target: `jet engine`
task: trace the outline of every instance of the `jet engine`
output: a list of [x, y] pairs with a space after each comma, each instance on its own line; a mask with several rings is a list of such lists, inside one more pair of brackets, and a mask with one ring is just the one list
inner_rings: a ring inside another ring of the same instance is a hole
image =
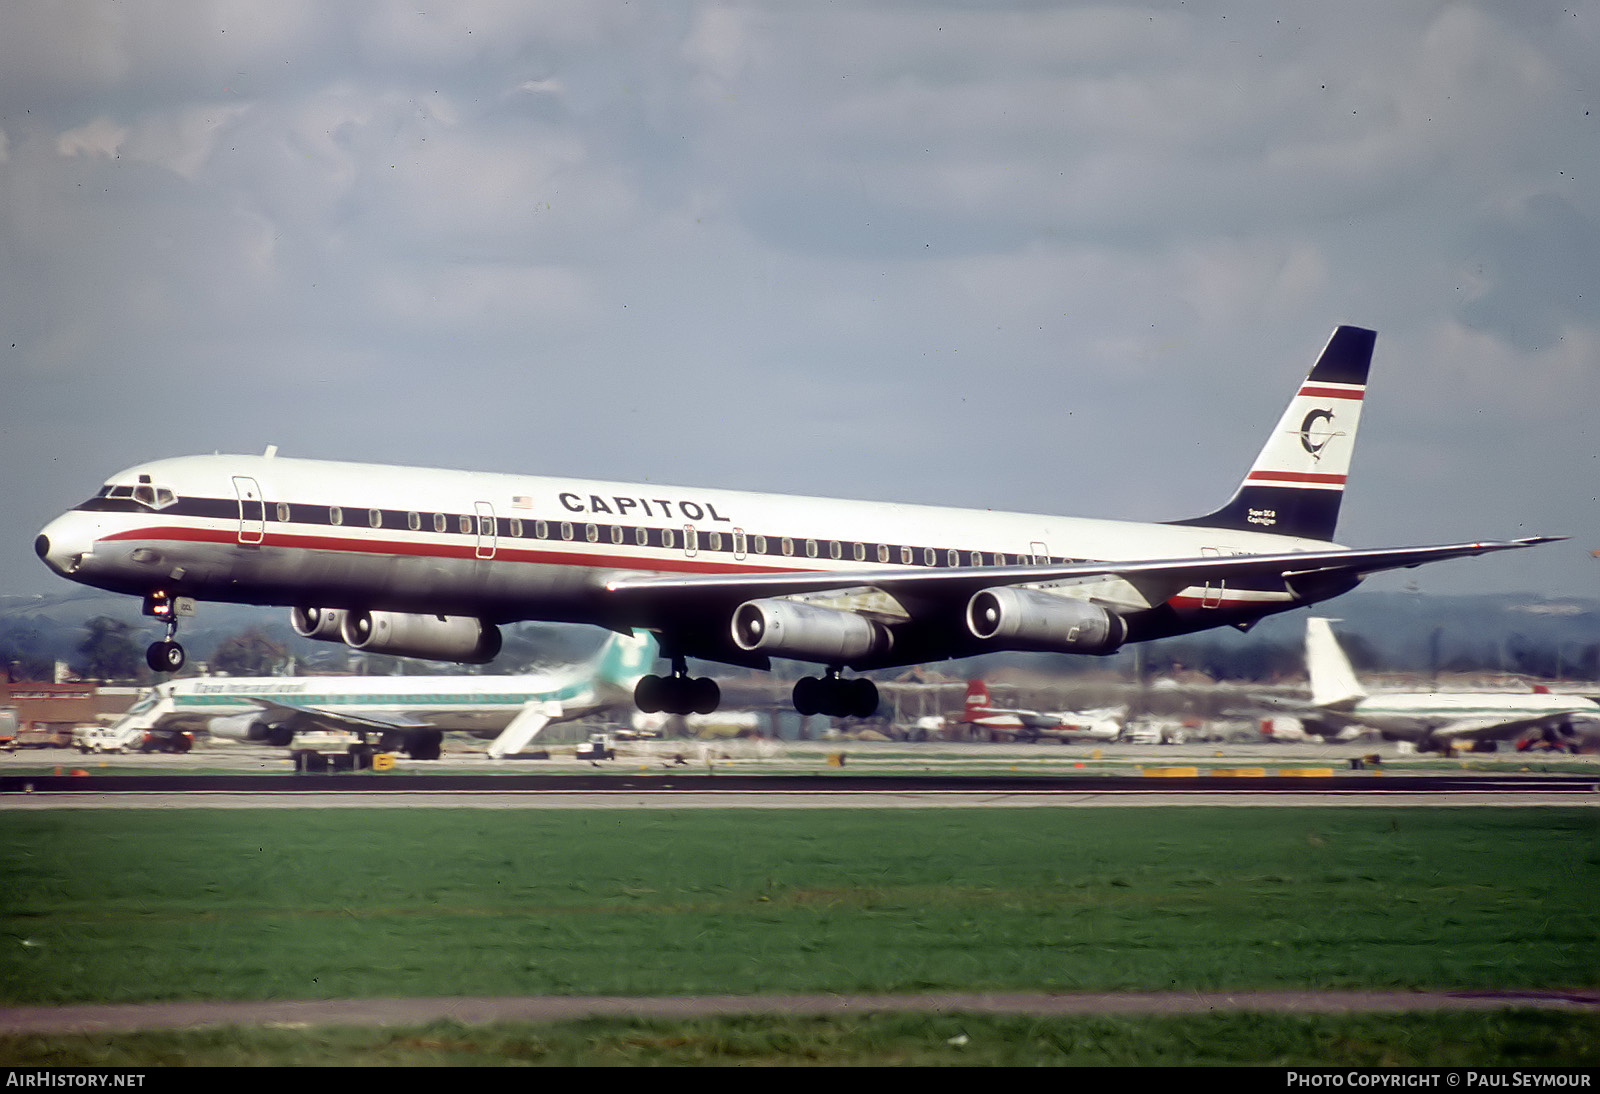
[[1114, 652], [1127, 638], [1127, 624], [1121, 617], [1086, 601], [1061, 597], [1033, 589], [1004, 586], [986, 589], [974, 594], [967, 607], [967, 626], [976, 638], [995, 641], [999, 648], [1027, 651], [1102, 654]]
[[287, 726], [273, 725], [263, 721], [257, 712], [212, 717], [207, 726], [210, 736], [241, 741], [263, 742], [273, 747], [287, 747], [293, 739], [293, 731]]
[[407, 614], [402, 613], [355, 611], [345, 615], [341, 629], [341, 637], [351, 648], [364, 652], [478, 664], [489, 662], [501, 651], [501, 636], [498, 628], [473, 617]]
[[342, 626], [345, 614], [341, 609], [296, 607], [291, 610], [291, 627], [297, 635], [321, 641], [343, 641]]
[[892, 646], [892, 636], [882, 624], [859, 614], [783, 599], [765, 599], [746, 602], [735, 611], [732, 620], [732, 637], [739, 648], [748, 652], [835, 664], [841, 664], [885, 652]]

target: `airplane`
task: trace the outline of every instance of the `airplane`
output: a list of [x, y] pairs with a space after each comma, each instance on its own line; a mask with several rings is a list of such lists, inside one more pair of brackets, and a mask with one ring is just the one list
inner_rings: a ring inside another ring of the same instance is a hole
[[1529, 693], [1485, 692], [1368, 693], [1359, 682], [1350, 663], [1333, 634], [1329, 618], [1313, 617], [1307, 619], [1306, 658], [1311, 687], [1312, 715], [1324, 724], [1349, 729], [1365, 727], [1379, 731], [1385, 739], [1413, 741], [1419, 750], [1447, 752], [1457, 741], [1486, 742], [1523, 737], [1536, 731], [1551, 740], [1571, 742], [1600, 733], [1600, 704], [1586, 697], [1552, 694], [1540, 687]]
[[1005, 651], [1104, 655], [1130, 643], [1229, 625], [1245, 630], [1265, 616], [1340, 595], [1372, 573], [1535, 545], [1552, 537], [1361, 550], [1333, 543], [1376, 334], [1345, 325], [1335, 330], [1230, 500], [1214, 512], [1165, 523], [1145, 523], [287, 458], [215, 454], [156, 460], [117, 473], [91, 498], [50, 522], [35, 538], [35, 552], [56, 574], [90, 586], [143, 598], [143, 611], [167, 626], [146, 656], [155, 671], [176, 672], [186, 657], [176, 638], [179, 622], [204, 600], [288, 607], [297, 633], [370, 651], [470, 663], [491, 660], [499, 647], [499, 626], [524, 620], [586, 623], [655, 633], [671, 675], [645, 674], [633, 696], [642, 712], [712, 713], [721, 701], [716, 680], [689, 676], [688, 657], [764, 670], [778, 657], [822, 666], [793, 685], [793, 704], [802, 715], [869, 716], [879, 701], [871, 679], [841, 674]]
[[138, 701], [105, 736], [113, 743], [142, 739], [146, 733], [165, 735], [205, 733], [220, 738], [291, 748], [299, 734], [317, 732], [353, 735], [360, 748], [405, 752], [415, 760], [439, 759], [443, 733], [450, 730], [493, 739], [486, 753], [496, 759], [519, 752], [549, 724], [570, 720], [628, 701], [633, 686], [656, 659], [656, 647], [650, 635], [624, 636], [612, 633], [586, 663], [535, 676], [227, 677], [184, 678], [160, 683]]
[[1035, 741], [1042, 737], [1064, 740], [1088, 739], [1095, 740], [1113, 740], [1121, 734], [1126, 707], [1111, 707], [1079, 712], [1047, 712], [993, 706], [987, 686], [981, 678], [968, 681], [964, 708], [959, 717], [960, 723], [979, 729], [1007, 734], [1018, 739]]

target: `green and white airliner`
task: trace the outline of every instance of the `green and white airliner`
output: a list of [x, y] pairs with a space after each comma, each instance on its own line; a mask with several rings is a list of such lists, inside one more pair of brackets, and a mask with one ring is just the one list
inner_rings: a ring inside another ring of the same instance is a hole
[[629, 702], [634, 685], [656, 659], [655, 643], [648, 635], [626, 636], [612, 634], [588, 662], [540, 675], [405, 676], [207, 677], [176, 679], [155, 686], [104, 737], [124, 748], [151, 731], [165, 735], [204, 733], [220, 738], [291, 748], [299, 735], [318, 732], [348, 735], [380, 751], [402, 751], [415, 759], [438, 759], [445, 731], [493, 739], [487, 753], [496, 759], [522, 751], [546, 726]]

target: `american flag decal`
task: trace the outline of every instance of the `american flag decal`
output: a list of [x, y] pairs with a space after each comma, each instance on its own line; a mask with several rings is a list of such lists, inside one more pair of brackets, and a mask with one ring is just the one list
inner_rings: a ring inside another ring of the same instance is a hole
[[522, 495], [512, 497], [512, 508], [516, 509], [531, 510], [532, 506], [531, 497]]

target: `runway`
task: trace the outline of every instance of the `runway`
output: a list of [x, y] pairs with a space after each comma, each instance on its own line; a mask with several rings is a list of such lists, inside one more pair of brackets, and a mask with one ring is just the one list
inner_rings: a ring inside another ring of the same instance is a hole
[[408, 806], [490, 809], [636, 809], [1081, 808], [1182, 806], [1600, 806], [1600, 757], [1562, 757], [1560, 763], [1504, 754], [1449, 761], [1322, 745], [1128, 750], [869, 742], [657, 741], [638, 744], [612, 762], [594, 764], [557, 753], [547, 758], [494, 761], [467, 750], [430, 763], [400, 759], [391, 773], [294, 774], [283, 751], [252, 747], [221, 748], [183, 755], [78, 757], [46, 765], [40, 753], [11, 756], [0, 762], [0, 810], [81, 808], [358, 808]]

